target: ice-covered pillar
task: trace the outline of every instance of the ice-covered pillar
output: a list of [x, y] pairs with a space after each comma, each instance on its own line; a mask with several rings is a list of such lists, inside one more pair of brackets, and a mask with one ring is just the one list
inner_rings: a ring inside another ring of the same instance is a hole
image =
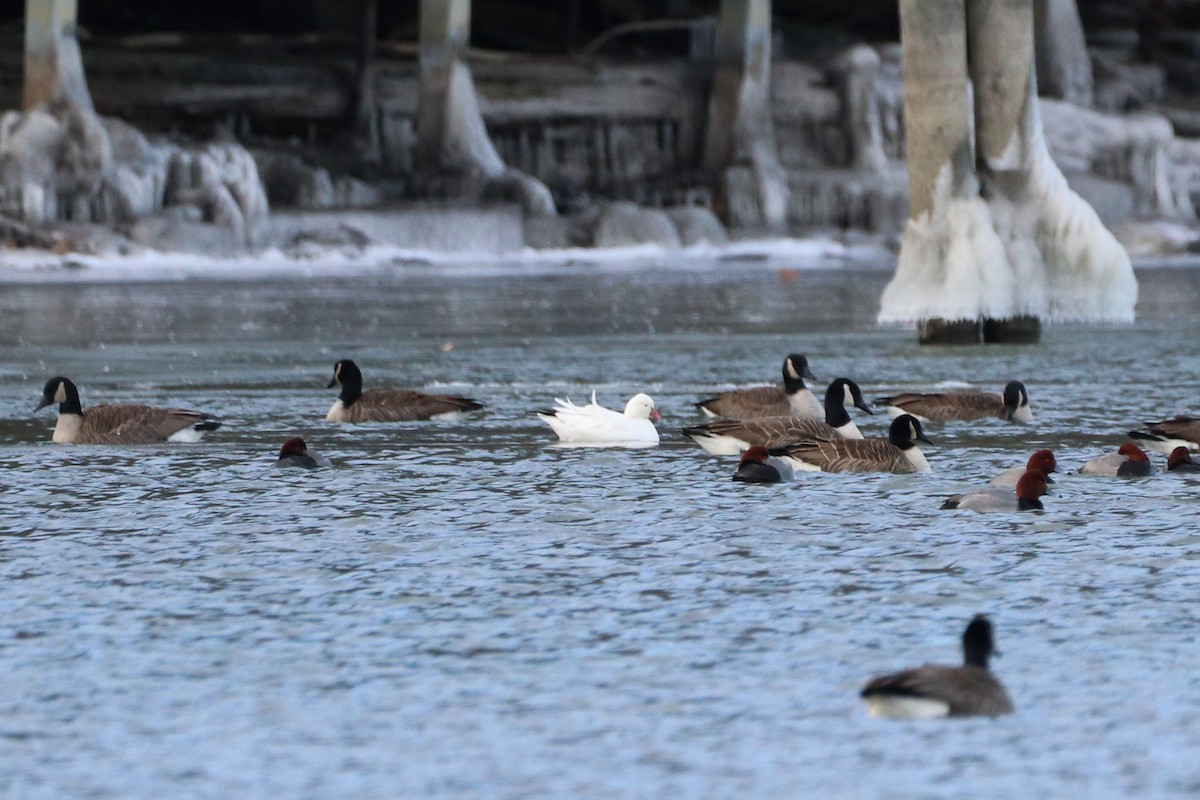
[[887, 157], [883, 147], [883, 139], [879, 112], [876, 106], [876, 85], [881, 62], [878, 52], [870, 45], [860, 44], [851, 47], [838, 58], [835, 65], [842, 108], [843, 123], [850, 145], [850, 163], [855, 169], [872, 172], [882, 171], [886, 167]]
[[1091, 106], [1094, 94], [1094, 78], [1076, 0], [1034, 0], [1036, 47], [1035, 45], [1038, 85], [1044, 95], [1061, 99], [1083, 106]]
[[76, 36], [77, 18], [77, 0], [26, 0], [25, 19], [25, 42], [23, 102], [26, 110], [54, 100], [65, 99], [79, 108], [91, 111], [93, 107], [84, 74], [79, 46]]
[[722, 0], [716, 36], [716, 65], [707, 121], [704, 154], [704, 167], [719, 176], [718, 201], [729, 224], [736, 227], [779, 228], [785, 224], [789, 197], [786, 175], [779, 160], [770, 108], [771, 24], [771, 0]]
[[[968, 75], [965, 8], [963, 0], [900, 0], [900, 13], [910, 219], [919, 225], [928, 224], [934, 212], [935, 200], [959, 200], [973, 196], [977, 189], [974, 173], [974, 152], [971, 134], [970, 84]], [[978, 342], [982, 334], [979, 321], [974, 318], [959, 319], [929, 316], [917, 318], [920, 340], [927, 343]], [[915, 249], [909, 241], [909, 254]], [[915, 258], [926, 259], [923, 253]]]
[[416, 161], [420, 166], [418, 181], [429, 193], [477, 197], [485, 193], [513, 196], [531, 214], [556, 214], [555, 204], [547, 187], [532, 177], [506, 166], [489, 137], [483, 119], [471, 74], [463, 59], [469, 36], [471, 0], [421, 0], [419, 42], [419, 87], [417, 117]]
[[[902, 0], [901, 8], [912, 215], [904, 231], [896, 273], [881, 297], [880, 322], [917, 322], [923, 342], [1036, 340], [1041, 321], [1049, 319], [1084, 321], [1132, 321], [1138, 289], [1127, 254], [1089, 205], [1071, 190], [1050, 156], [1042, 134], [1033, 61], [1033, 0]], [[949, 48], [958, 41], [947, 28], [962, 24], [974, 101], [960, 120], [957, 106], [940, 118], [933, 106], [957, 102], [957, 92], [940, 92], [947, 75], [957, 74]], [[973, 152], [975, 169], [962, 167], [962, 152]], [[964, 127], [968, 131], [966, 144], [954, 147]]]

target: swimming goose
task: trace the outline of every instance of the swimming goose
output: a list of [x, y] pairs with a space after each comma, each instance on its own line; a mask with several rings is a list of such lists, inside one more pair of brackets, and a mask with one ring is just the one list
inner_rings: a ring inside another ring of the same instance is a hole
[[824, 412], [820, 403], [806, 385], [805, 380], [818, 380], [809, 368], [805, 355], [794, 353], [786, 357], [782, 367], [784, 388], [773, 386], [728, 391], [695, 404], [708, 416], [744, 419], [760, 417], [797, 415], [822, 419]]
[[484, 405], [472, 399], [456, 396], [428, 394], [412, 390], [388, 388], [376, 388], [363, 392], [361, 371], [354, 361], [346, 359], [336, 362], [332, 379], [326, 388], [342, 385], [341, 392], [326, 416], [326, 420], [332, 422], [393, 422], [451, 418], [460, 414], [481, 409]]
[[911, 415], [902, 415], [891, 422], [888, 439], [862, 439], [810, 440], [786, 444], [768, 451], [773, 455], [788, 458], [801, 469], [831, 472], [882, 472], [905, 473], [930, 471], [930, 466], [922, 453], [915, 445], [916, 440], [933, 444], [925, 435], [919, 421]]
[[1193, 461], [1187, 447], [1181, 446], [1174, 449], [1169, 456], [1167, 466], [1167, 470], [1172, 472], [1187, 473], [1191, 473], [1200, 472], [1200, 463]]
[[905, 393], [893, 396], [877, 398], [876, 404], [885, 406], [889, 415], [895, 417], [901, 414], [910, 414], [922, 421], [974, 420], [988, 418], [996, 418], [1024, 423], [1032, 421], [1032, 414], [1026, 389], [1020, 381], [1011, 381], [1006, 384], [1003, 394], [999, 394], [977, 391], [958, 391], [942, 393]]
[[285, 442], [281, 447], [278, 459], [273, 466], [280, 467], [294, 467], [310, 469], [320, 467], [331, 466], [330, 460], [309, 449], [303, 439], [294, 437]]
[[874, 414], [865, 401], [857, 384], [848, 378], [839, 378], [830, 383], [825, 395], [825, 421], [805, 416], [764, 417], [746, 420], [719, 420], [683, 429], [683, 433], [712, 455], [737, 455], [753, 445], [776, 446], [800, 440], [835, 438], [862, 439], [862, 435], [844, 407], [846, 403], [850, 403], [870, 414]]
[[992, 478], [989, 482], [992, 486], [1003, 487], [1008, 486], [1015, 487], [1018, 481], [1027, 470], [1039, 470], [1046, 476], [1048, 483], [1054, 483], [1050, 478], [1050, 473], [1055, 472], [1057, 467], [1056, 460], [1053, 452], [1047, 449], [1043, 449], [1034, 452], [1024, 465], [1012, 467]]
[[598, 405], [593, 391], [591, 403], [585, 406], [576, 406], [568, 400], [556, 399], [557, 407], [537, 412], [537, 416], [548, 424], [563, 442], [609, 444], [657, 445], [659, 441], [659, 434], [653, 423], [661, 418], [651, 397], [643, 393], [636, 394], [627, 403], [623, 414]]
[[45, 384], [41, 399], [34, 412], [55, 403], [59, 405], [57, 421], [52, 439], [56, 443], [97, 444], [149, 444], [165, 442], [198, 442], [208, 432], [220, 427], [222, 422], [211, 414], [175, 408], [158, 408], [137, 404], [109, 404], [96, 406], [84, 412], [81, 406], [77, 387], [69, 379], [59, 376], [51, 379]]
[[861, 697], [866, 701], [869, 714], [874, 717], [905, 719], [972, 716], [976, 715], [995, 716], [1013, 712], [1013, 705], [1004, 687], [988, 670], [988, 661], [994, 651], [993, 628], [985, 616], [977, 615], [967, 626], [962, 637], [964, 660], [963, 666], [929, 664], [873, 679], [861, 691]]
[[1132, 443], [1126, 443], [1121, 445], [1117, 453], [1103, 455], [1089, 460], [1080, 470], [1081, 474], [1106, 476], [1139, 477], [1153, 475], [1155, 470], [1146, 453]]
[[766, 448], [760, 445], [755, 445], [748, 448], [742, 455], [738, 468], [731, 480], [748, 483], [767, 483], [788, 482], [794, 480], [794, 472], [791, 466], [780, 459], [770, 456]]
[[1128, 431], [1128, 437], [1143, 441], [1147, 449], [1169, 455], [1177, 447], [1183, 446], [1192, 451], [1200, 450], [1200, 418], [1180, 415], [1172, 419], [1144, 423], [1148, 431]]
[[1017, 482], [1015, 492], [1003, 486], [991, 486], [968, 493], [952, 496], [944, 502], [940, 509], [963, 509], [977, 511], [1010, 511], [1043, 510], [1043, 505], [1040, 498], [1047, 493], [1047, 476], [1040, 469], [1028, 469]]

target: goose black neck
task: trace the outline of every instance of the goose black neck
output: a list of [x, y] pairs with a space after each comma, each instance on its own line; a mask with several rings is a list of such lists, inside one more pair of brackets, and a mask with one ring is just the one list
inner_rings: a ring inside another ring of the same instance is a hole
[[824, 405], [825, 409], [825, 420], [828, 425], [836, 428], [851, 423], [851, 418], [846, 410], [844, 405], [846, 384], [840, 379], [830, 384], [826, 392]]
[[342, 402], [344, 407], [348, 407], [358, 400], [362, 394], [362, 384], [361, 375], [357, 375], [352, 379], [348, 376], [342, 376], [341, 381], [341, 390], [339, 394], [339, 398]]
[[963, 639], [964, 663], [969, 666], [976, 666], [986, 670], [988, 666], [989, 659], [994, 649], [992, 627], [989, 621], [980, 615], [973, 619], [964, 632]]

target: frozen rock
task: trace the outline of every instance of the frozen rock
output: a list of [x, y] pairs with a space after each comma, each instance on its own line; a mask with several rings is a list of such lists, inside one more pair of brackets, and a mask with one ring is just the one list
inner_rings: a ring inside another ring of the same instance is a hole
[[645, 244], [653, 244], [669, 248], [680, 247], [680, 237], [668, 216], [660, 211], [643, 208], [631, 203], [618, 202], [605, 205], [596, 221], [593, 231], [593, 244], [597, 247], [615, 247]]
[[684, 246], [699, 244], [723, 245], [729, 241], [724, 227], [712, 211], [705, 208], [692, 206], [684, 207], [669, 208], [665, 212], [676, 228], [680, 242]]

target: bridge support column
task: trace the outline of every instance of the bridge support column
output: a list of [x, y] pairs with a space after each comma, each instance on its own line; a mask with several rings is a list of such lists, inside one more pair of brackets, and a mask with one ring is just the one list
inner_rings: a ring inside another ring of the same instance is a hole
[[421, 0], [419, 46], [419, 84], [416, 157], [420, 172], [418, 182], [425, 193], [444, 196], [477, 197], [484, 193], [518, 200], [528, 213], [556, 214], [553, 197], [544, 184], [532, 177], [505, 165], [487, 133], [470, 71], [463, 59], [469, 36], [471, 0]]
[[910, 176], [910, 220], [904, 232], [896, 274], [881, 298], [880, 322], [916, 322], [921, 340], [928, 343], [1037, 341], [1042, 320], [1131, 321], [1138, 291], [1127, 254], [1100, 222], [1093, 209], [1071, 191], [1046, 150], [1038, 111], [1033, 50], [1033, 0], [900, 0], [905, 81], [905, 105]]
[[56, 100], [63, 99], [84, 110], [91, 111], [93, 106], [85, 79], [76, 33], [77, 21], [77, 0], [27, 0], [25, 11], [25, 42], [23, 103], [26, 110]]
[[705, 168], [719, 176], [718, 203], [727, 223], [734, 227], [780, 228], [785, 224], [789, 197], [786, 175], [779, 161], [770, 109], [771, 23], [771, 0], [722, 0], [716, 38], [716, 66], [707, 120], [704, 159]]

